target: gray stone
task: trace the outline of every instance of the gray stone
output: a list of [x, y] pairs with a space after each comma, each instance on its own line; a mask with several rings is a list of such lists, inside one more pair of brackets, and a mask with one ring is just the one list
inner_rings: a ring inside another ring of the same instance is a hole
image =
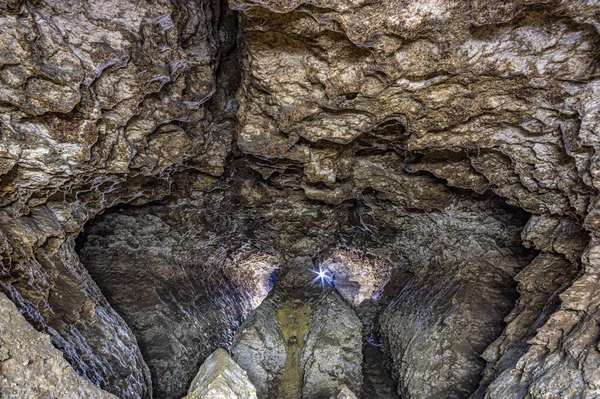
[[277, 306], [272, 300], [267, 299], [246, 319], [235, 335], [232, 350], [232, 355], [237, 364], [248, 373], [249, 378], [256, 388], [259, 398], [271, 398], [276, 397], [277, 387], [276, 383], [283, 373], [286, 356], [286, 348], [283, 335], [281, 331], [281, 325], [276, 316]]
[[[600, 45], [600, 2], [579, 0], [360, 1], [250, 0], [139, 1], [127, 0], [7, 0], [0, 3], [0, 288], [38, 331], [48, 335], [77, 373], [121, 398], [180, 398], [200, 365], [216, 347], [233, 347], [234, 356], [249, 369], [260, 397], [285, 379], [290, 395], [301, 395], [300, 375], [316, 383], [326, 380], [299, 366], [285, 375], [286, 352], [299, 349], [297, 332], [335, 356], [348, 352], [351, 375], [359, 358], [335, 337], [329, 343], [311, 339], [321, 326], [305, 322], [319, 316], [319, 285], [306, 287], [310, 270], [329, 264], [342, 297], [361, 312], [364, 337], [381, 337], [402, 397], [495, 398], [599, 397], [598, 352], [600, 189], [600, 82], [597, 71]], [[271, 288], [275, 268], [281, 271], [280, 287], [238, 328]], [[340, 304], [341, 321], [350, 312]], [[312, 351], [303, 358], [321, 362]]]
[[192, 383], [186, 399], [256, 399], [256, 389], [248, 379], [246, 372], [237, 365], [225, 350], [218, 349], [206, 359]]
[[309, 330], [300, 357], [300, 364], [303, 371], [302, 399], [316, 399], [333, 395], [344, 385], [348, 387], [354, 392], [360, 392], [362, 385], [362, 324], [350, 306], [335, 291], [330, 290], [313, 305]]
[[330, 399], [358, 399], [356, 395], [346, 386], [342, 385], [338, 391], [338, 393], [334, 395], [332, 395]]
[[100, 389], [76, 373], [63, 357], [62, 353], [52, 346], [49, 335], [37, 332], [25, 319], [15, 306], [4, 294], [0, 293], [0, 396], [4, 399], [37, 399], [41, 398], [56, 399], [70, 398], [77, 399], [118, 399], [113, 395]]

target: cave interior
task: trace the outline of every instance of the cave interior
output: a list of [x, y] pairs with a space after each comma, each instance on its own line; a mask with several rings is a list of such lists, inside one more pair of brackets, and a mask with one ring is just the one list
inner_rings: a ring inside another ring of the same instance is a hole
[[4, 399], [79, 398], [174, 399], [600, 399], [600, 209], [598, 205], [600, 132], [600, 3], [594, 0], [475, 0], [452, 2], [437, 0], [229, 0], [0, 0], [0, 397]]

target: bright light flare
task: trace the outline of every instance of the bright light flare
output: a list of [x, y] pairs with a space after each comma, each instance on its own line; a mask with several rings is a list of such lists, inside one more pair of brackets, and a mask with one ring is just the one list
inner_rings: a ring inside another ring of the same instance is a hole
[[310, 270], [318, 276], [313, 280], [313, 283], [318, 282], [320, 282], [323, 287], [324, 283], [331, 284], [332, 278], [333, 277], [329, 275], [327, 271], [320, 268], [318, 269], [320, 270]]

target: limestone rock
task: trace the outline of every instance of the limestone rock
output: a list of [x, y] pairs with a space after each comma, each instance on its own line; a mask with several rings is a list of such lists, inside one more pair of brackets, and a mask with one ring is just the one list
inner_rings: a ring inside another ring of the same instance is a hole
[[[242, 248], [234, 255], [229, 256], [220, 245], [225, 242], [203, 218], [207, 215], [202, 208], [194, 210], [188, 206], [163, 207], [157, 206], [151, 214], [134, 210], [108, 214], [87, 228], [86, 242], [80, 253], [93, 279], [104, 291], [112, 305], [134, 330], [155, 383], [155, 396], [179, 398], [184, 395], [191, 380], [197, 372], [197, 366], [219, 347], [229, 348], [234, 331], [245, 317], [261, 302], [268, 292], [271, 276], [277, 269], [274, 257], [248, 248]], [[134, 284], [137, 290], [130, 290]]]
[[339, 294], [350, 304], [355, 308], [359, 307], [365, 300], [375, 300], [379, 298], [385, 284], [389, 281], [393, 265], [389, 262], [376, 262], [371, 259], [369, 259], [358, 251], [347, 251], [338, 249], [328, 256], [323, 256], [319, 266], [328, 276], [332, 278], [331, 283]]
[[[221, 175], [233, 135], [233, 100], [238, 70], [234, 60], [237, 20], [219, 1], [179, 2], [162, 1], [155, 2], [76, 0], [48, 0], [29, 2], [11, 1], [0, 3], [0, 207], [0, 248], [3, 262], [0, 268], [0, 287], [39, 330], [46, 332], [79, 374], [122, 398], [152, 398], [150, 375], [132, 331], [112, 308], [76, 257], [73, 241], [88, 220], [107, 209], [121, 203], [140, 204], [166, 196], [176, 173], [186, 162], [206, 174]], [[230, 67], [217, 71], [221, 60]]]
[[[77, 257], [73, 238], [66, 238], [58, 225], [55, 214], [46, 207], [41, 206], [34, 209], [29, 217], [20, 218], [0, 217], [0, 225], [3, 229], [5, 247], [15, 262], [12, 269], [3, 269], [0, 273], [4, 278], [0, 286], [38, 330], [47, 332], [55, 346], [63, 352], [65, 358], [77, 372], [95, 384], [123, 397], [141, 398], [150, 397], [152, 392], [150, 374], [141, 354], [135, 337], [131, 329], [109, 304]], [[15, 252], [10, 248], [19, 248]]]
[[333, 395], [332, 395], [330, 399], [358, 399], [356, 395], [346, 386], [342, 385], [339, 390], [337, 394]]
[[259, 398], [277, 398], [277, 380], [283, 375], [286, 356], [286, 347], [283, 335], [281, 331], [281, 325], [276, 316], [278, 305], [271, 300], [267, 299], [248, 317], [236, 333], [232, 349], [232, 355], [237, 364], [248, 373], [248, 377], [255, 387]]
[[248, 379], [246, 372], [237, 365], [225, 350], [218, 349], [205, 360], [193, 381], [186, 399], [257, 399], [256, 390]]
[[303, 370], [302, 393], [302, 399], [316, 399], [333, 395], [344, 385], [348, 387], [354, 392], [360, 392], [362, 385], [362, 324], [350, 306], [335, 291], [330, 290], [313, 305], [313, 311], [311, 315], [310, 326], [300, 357], [300, 366]]
[[0, 293], [0, 396], [4, 399], [37, 399], [41, 398], [56, 399], [70, 398], [79, 399], [118, 399], [113, 395], [100, 389], [76, 373], [63, 357], [62, 353], [52, 346], [49, 336], [38, 332], [29, 324], [15, 306], [4, 294]]
[[[246, 175], [244, 179], [235, 179], [231, 188], [223, 187], [217, 179], [192, 171], [178, 174], [168, 200], [140, 207], [126, 207], [107, 212], [90, 222], [79, 240], [78, 252], [90, 274], [112, 306], [133, 330], [152, 375], [155, 395], [163, 397], [182, 397], [200, 365], [217, 347], [231, 348], [234, 332], [254, 308], [259, 305], [273, 284], [282, 265], [281, 253], [310, 255], [324, 250], [347, 217], [348, 205], [336, 208], [309, 202], [302, 193], [292, 189], [278, 190], [255, 178], [254, 171], [237, 162], [237, 176]], [[277, 369], [276, 365], [268, 366], [270, 360], [258, 363]], [[262, 386], [253, 380], [259, 392]], [[308, 233], [304, 226], [312, 226]], [[244, 362], [236, 357], [240, 366]]]
[[[398, 382], [398, 393], [405, 398], [418, 398], [433, 396], [458, 399], [467, 397], [477, 388], [485, 363], [480, 356], [502, 331], [503, 325], [502, 319], [512, 310], [512, 302], [516, 295], [512, 280], [521, 267], [520, 255], [499, 244], [503, 241], [507, 243], [518, 238], [510, 227], [505, 230], [491, 227], [508, 216], [500, 211], [474, 214], [472, 206], [452, 210], [448, 207], [444, 213], [434, 214], [439, 226], [448, 223], [447, 227], [429, 235], [426, 230], [429, 223], [419, 221], [420, 228], [410, 229], [405, 233], [413, 232], [415, 238], [427, 233], [427, 239], [419, 240], [440, 251], [439, 255], [434, 255], [435, 249], [429, 255], [411, 254], [414, 274], [402, 288], [393, 292], [391, 301], [380, 317], [381, 331], [386, 351], [392, 359], [392, 367]], [[486, 221], [473, 230], [455, 230], [453, 226], [468, 224], [483, 216]], [[456, 247], [443, 243], [447, 240], [453, 241], [464, 234], [471, 237], [459, 239], [462, 244]], [[486, 237], [495, 236], [496, 240], [490, 240]]]
[[[313, 272], [294, 269], [278, 280], [273, 292], [248, 318], [236, 333], [232, 353], [237, 363], [247, 371], [250, 379], [257, 388], [259, 398], [300, 398], [313, 399], [332, 396], [343, 386], [351, 387], [353, 391], [360, 392], [362, 384], [362, 323], [349, 305], [331, 287], [322, 292], [320, 284], [315, 284]], [[296, 287], [305, 287], [301, 291]]]
[[[592, 159], [589, 149], [597, 144], [583, 131], [596, 125], [588, 122], [577, 136], [578, 119], [592, 120], [594, 98], [593, 49], [598, 45], [596, 14], [586, 8], [559, 1], [529, 1], [521, 8], [516, 1], [503, 4], [481, 1], [446, 4], [430, 1], [418, 6], [403, 0], [387, 0], [376, 4], [325, 0], [317, 8], [302, 0], [292, 2], [237, 0], [230, 5], [244, 12], [248, 61], [239, 100], [240, 134], [238, 142], [244, 152], [264, 157], [284, 157], [299, 163], [304, 168], [306, 192], [344, 191], [356, 163], [353, 154], [364, 144], [384, 151], [405, 148], [425, 154], [412, 171], [427, 170], [454, 186], [481, 192], [490, 189], [532, 213], [564, 214], [570, 209], [583, 216], [593, 196], [593, 182], [584, 165]], [[318, 143], [323, 139], [340, 145], [324, 148]], [[535, 83], [521, 83], [524, 76]]]
[[[320, 357], [318, 347], [348, 368], [349, 388], [357, 395], [359, 353], [347, 345], [354, 340], [352, 309], [338, 298], [322, 298], [311, 270], [329, 264], [342, 297], [360, 312], [364, 337], [382, 341], [403, 398], [597, 398], [600, 394], [598, 347], [600, 200], [600, 84], [597, 53], [600, 48], [600, 2], [596, 0], [349, 1], [345, 0], [189, 0], [7, 0], [0, 3], [0, 289], [38, 331], [47, 335], [81, 377], [121, 398], [180, 398], [199, 366], [217, 347], [229, 348], [256, 386], [258, 397], [277, 395], [281, 377], [296, 397], [324, 383], [328, 398], [348, 378]], [[330, 310], [344, 323], [337, 336], [328, 315]], [[329, 370], [326, 376], [305, 366], [313, 361]], [[273, 291], [259, 307], [279, 270], [281, 276]]]
[[[597, 239], [593, 239], [583, 257], [583, 273], [575, 279], [567, 289], [560, 294], [561, 305], [536, 332], [534, 336], [529, 339], [527, 351], [520, 357], [514, 367], [508, 368], [492, 381], [484, 396], [489, 399], [530, 397], [536, 399], [550, 396], [592, 398], [600, 396], [600, 356], [597, 350], [590, 350], [586, 348], [597, 348], [598, 325], [595, 321], [598, 315], [598, 268], [600, 257]], [[565, 336], [560, 339], [556, 337], [559, 331], [565, 331]]]
[[538, 328], [544, 324], [560, 304], [559, 296], [573, 280], [578, 270], [578, 264], [572, 264], [559, 255], [542, 253], [535, 258], [532, 263], [519, 273], [515, 278], [520, 296], [515, 307], [505, 320], [508, 324], [501, 335], [486, 350], [482, 356], [488, 363], [479, 388], [472, 398], [521, 397], [521, 393], [508, 393], [514, 388], [503, 385], [508, 375], [512, 375], [514, 369], [531, 344], [530, 340], [535, 337]]

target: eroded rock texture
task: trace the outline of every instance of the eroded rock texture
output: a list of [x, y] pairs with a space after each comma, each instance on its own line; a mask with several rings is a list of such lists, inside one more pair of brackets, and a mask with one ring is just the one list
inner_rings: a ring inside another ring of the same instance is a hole
[[[462, 204], [457, 207], [447, 209], [444, 214], [436, 215], [435, 222], [421, 220], [410, 235], [419, 243], [429, 243], [430, 249], [420, 257], [413, 255], [412, 264], [414, 275], [404, 286], [381, 316], [381, 331], [400, 383], [399, 387], [403, 398], [428, 397], [465, 398], [477, 388], [484, 362], [480, 355], [491, 342], [502, 332], [504, 316], [512, 309], [516, 295], [513, 286], [513, 278], [523, 265], [519, 263], [519, 258], [504, 245], [517, 247], [519, 237], [513, 228], [506, 229], [504, 222], [508, 215], [500, 210], [495, 214], [482, 209], [474, 213], [474, 204]], [[461, 242], [461, 246], [452, 246], [452, 242]]]
[[52, 346], [49, 336], [38, 332], [29, 324], [15, 306], [4, 294], [0, 293], [0, 394], [2, 398], [11, 399], [27, 399], [42, 398], [57, 399], [68, 398], [117, 399], [114, 395], [100, 389], [76, 373], [63, 357], [62, 353]]
[[189, 392], [185, 399], [257, 399], [256, 390], [250, 381], [248, 380], [247, 373], [236, 364], [226, 351], [222, 349], [218, 349], [208, 357], [201, 367], [197, 375], [192, 382]]
[[241, 367], [248, 371], [249, 378], [257, 388], [259, 398], [303, 398], [310, 399], [329, 398], [345, 387], [360, 393], [362, 382], [362, 326], [360, 320], [347, 302], [333, 289], [313, 285], [314, 273], [295, 269], [289, 272], [279, 281], [270, 297], [263, 302], [244, 323], [236, 333], [232, 350], [233, 357]]
[[[214, 176], [222, 173], [232, 138], [230, 113], [235, 107], [231, 97], [238, 72], [233, 59], [237, 29], [235, 19], [219, 2], [60, 1], [12, 1], [0, 3], [0, 79], [1, 185], [0, 216], [2, 256], [1, 287], [39, 330], [47, 333], [79, 374], [113, 393], [126, 398], [152, 397], [150, 375], [130, 328], [108, 304], [73, 252], [73, 239], [88, 219], [117, 203], [143, 203], [166, 195], [175, 170], [192, 167]], [[230, 65], [225, 74], [220, 72], [221, 65]]]
[[[229, 346], [234, 332], [248, 313], [260, 303], [270, 288], [272, 277], [277, 271], [274, 257], [258, 252], [209, 212], [202, 208], [192, 208], [184, 204], [171, 208], [157, 205], [151, 212], [134, 208], [106, 215], [101, 222], [86, 229], [86, 245], [80, 253], [89, 271], [110, 302], [133, 330], [155, 382], [155, 394], [160, 397], [184, 395], [199, 366], [216, 348]], [[223, 246], [224, 242], [230, 243], [232, 247]]]
[[[308, 397], [345, 395], [343, 384], [357, 396], [380, 391], [363, 367], [374, 362], [359, 345], [382, 345], [398, 392], [404, 398], [597, 398], [600, 394], [599, 267], [599, 99], [598, 66], [600, 4], [595, 1], [527, 0], [411, 1], [277, 0], [188, 0], [180, 1], [16, 0], [0, 3], [0, 286], [29, 322], [58, 348], [77, 373], [119, 398], [183, 397], [199, 367], [217, 347], [228, 348], [256, 387], [258, 397]], [[327, 281], [315, 280], [312, 271], [327, 271]], [[278, 273], [282, 276], [263, 302]], [[310, 387], [328, 386], [318, 394]]]

